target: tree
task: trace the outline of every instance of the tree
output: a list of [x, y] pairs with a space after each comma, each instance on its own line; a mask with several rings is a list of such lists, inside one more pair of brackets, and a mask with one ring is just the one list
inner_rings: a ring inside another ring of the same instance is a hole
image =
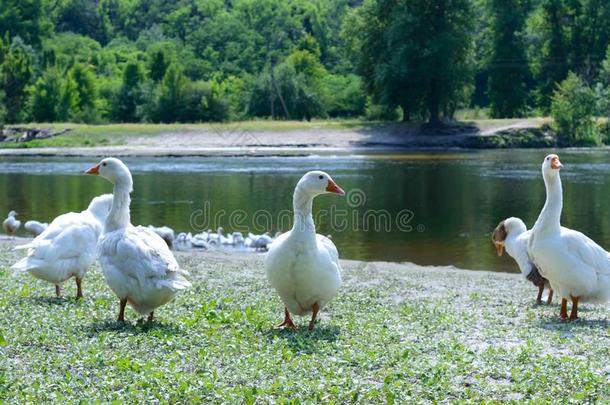
[[80, 106], [80, 101], [77, 84], [73, 78], [69, 74], [64, 81], [61, 91], [60, 102], [58, 109], [58, 113], [59, 119], [63, 121], [78, 120], [78, 118], [81, 114]]
[[0, 44], [3, 62], [0, 67], [2, 80], [1, 86], [4, 93], [6, 109], [6, 122], [11, 123], [18, 122], [23, 116], [26, 97], [26, 88], [33, 74], [30, 56], [24, 47], [11, 45], [9, 46]]
[[9, 39], [16, 37], [22, 38], [27, 45], [40, 46], [42, 36], [46, 33], [49, 25], [43, 15], [42, 0], [2, 0], [0, 3], [0, 36], [8, 35]]
[[596, 78], [599, 71], [600, 64], [610, 40], [610, 24], [605, 23], [610, 20], [610, 2], [603, 0], [542, 0], [537, 12], [530, 18], [528, 34], [532, 39], [529, 51], [532, 69], [534, 76], [538, 81], [536, 93], [538, 105], [546, 112], [549, 107], [556, 84], [564, 80], [567, 76], [569, 71], [573, 71], [589, 84]]
[[578, 76], [574, 73], [570, 72], [565, 80], [559, 84], [552, 97], [551, 112], [554, 122], [554, 126], [560, 137], [560, 141], [566, 145], [595, 145], [599, 143], [599, 137], [594, 124], [593, 119], [596, 109], [596, 99], [594, 91]]
[[529, 0], [487, 0], [486, 4], [491, 22], [491, 46], [489, 59], [487, 63], [488, 77], [488, 89], [487, 94], [490, 101], [490, 115], [495, 118], [506, 118], [522, 116], [526, 105], [527, 95], [526, 81], [529, 75], [523, 32], [529, 5]]
[[[71, 104], [75, 99], [77, 101], [76, 108], [70, 105], [71, 114], [70, 118], [79, 121], [89, 122], [95, 120], [96, 115], [95, 108], [95, 102], [97, 98], [97, 92], [95, 84], [95, 76], [89, 67], [77, 62], [68, 72], [68, 76], [70, 83], [66, 89], [69, 93], [64, 94]], [[76, 97], [70, 93], [74, 91], [76, 92]]]
[[446, 116], [451, 116], [457, 105], [464, 99], [466, 85], [472, 81], [472, 28], [473, 14], [470, 0], [443, 0], [433, 1], [411, 0], [368, 0], [345, 21], [344, 37], [349, 40], [358, 71], [361, 75], [369, 92], [383, 103], [402, 107], [403, 119], [408, 120], [413, 112], [428, 118], [431, 123], [438, 123], [441, 112]]
[[175, 63], [169, 66], [160, 85], [160, 91], [158, 105], [158, 110], [157, 119], [163, 122], [178, 122], [182, 121], [182, 116], [184, 105], [184, 99], [187, 87], [187, 80], [182, 71]]
[[140, 64], [134, 61], [130, 61], [124, 68], [122, 85], [115, 97], [113, 101], [113, 118], [118, 121], [123, 122], [135, 122], [138, 120], [137, 113], [137, 108], [141, 101], [142, 93], [141, 86], [144, 78]]
[[62, 81], [61, 74], [57, 68], [50, 68], [44, 72], [42, 77], [37, 80], [31, 91], [31, 111], [32, 119], [36, 122], [56, 122], [59, 118], [59, 108], [61, 101]]
[[158, 82], [162, 80], [166, 72], [169, 62], [167, 57], [165, 53], [162, 49], [157, 49], [149, 54], [148, 59], [148, 68], [149, 76], [154, 82]]

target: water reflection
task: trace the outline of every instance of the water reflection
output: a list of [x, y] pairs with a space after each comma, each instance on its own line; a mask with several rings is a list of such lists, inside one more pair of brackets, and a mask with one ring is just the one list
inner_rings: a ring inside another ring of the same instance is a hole
[[[301, 173], [316, 169], [328, 171], [346, 191], [359, 189], [365, 198], [348, 204], [348, 199], [330, 195], [317, 198], [313, 211], [329, 213], [318, 220], [318, 232], [332, 235], [344, 258], [372, 260], [410, 261], [427, 265], [453, 265], [465, 268], [505, 271], [516, 271], [516, 266], [507, 258], [496, 258], [489, 234], [500, 219], [513, 215], [521, 217], [529, 226], [534, 222], [544, 202], [545, 195], [539, 165], [548, 150], [515, 151], [387, 154], [280, 157], [229, 157], [125, 158], [133, 173], [135, 185], [132, 204], [132, 221], [137, 224], [167, 225], [177, 230], [192, 231], [191, 214], [209, 205], [210, 216], [217, 220], [199, 226], [214, 229], [220, 224], [230, 233], [229, 216], [239, 210], [248, 218], [243, 225], [250, 225], [259, 212], [271, 212], [273, 220], [268, 231], [286, 230], [289, 224], [278, 225], [277, 213], [291, 208], [292, 190]], [[82, 175], [83, 171], [98, 160], [89, 158], [29, 158], [4, 158], [0, 163], [0, 215], [16, 208], [22, 220], [33, 219], [48, 221], [60, 213], [83, 209], [94, 195], [112, 191], [110, 184], [103, 179]], [[585, 232], [605, 247], [610, 247], [610, 219], [605, 214], [610, 198], [610, 160], [605, 150], [587, 151], [574, 150], [560, 152], [563, 164], [564, 204], [563, 224]], [[387, 210], [394, 222], [389, 232], [375, 230], [371, 210]], [[413, 213], [408, 230], [395, 225], [398, 214], [407, 210]], [[348, 229], [338, 230], [335, 220], [340, 212], [346, 212], [349, 223]]]

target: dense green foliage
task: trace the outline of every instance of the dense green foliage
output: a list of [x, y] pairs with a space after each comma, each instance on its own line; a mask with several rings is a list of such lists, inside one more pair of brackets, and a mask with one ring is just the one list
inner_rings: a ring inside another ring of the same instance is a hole
[[308, 119], [316, 117], [355, 117], [364, 115], [376, 119], [430, 120], [453, 119], [456, 109], [464, 107], [486, 108], [494, 118], [549, 114], [557, 86], [573, 71], [594, 91], [596, 99], [594, 115], [607, 115], [608, 66], [602, 65], [610, 40], [610, 3], [604, 0], [313, 0], [182, 0], [171, 2], [157, 0], [0, 0], [0, 117], [10, 123], [29, 121], [122, 122], [181, 122], [222, 121], [262, 117], [278, 119]]

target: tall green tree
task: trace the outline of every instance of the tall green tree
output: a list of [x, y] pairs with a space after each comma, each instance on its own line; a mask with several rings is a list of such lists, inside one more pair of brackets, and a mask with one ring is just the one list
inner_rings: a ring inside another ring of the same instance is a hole
[[97, 97], [95, 82], [95, 75], [88, 66], [78, 63], [69, 70], [68, 75], [71, 79], [75, 83], [79, 101], [78, 106], [81, 111], [92, 110], [95, 108], [95, 101]]
[[2, 64], [0, 68], [2, 80], [1, 86], [4, 92], [6, 113], [6, 121], [9, 123], [19, 122], [24, 116], [27, 92], [27, 86], [33, 74], [31, 58], [23, 47], [15, 46], [7, 46], [5, 42], [2, 52]]
[[178, 122], [182, 121], [182, 113], [184, 106], [184, 100], [188, 82], [179, 66], [173, 64], [169, 66], [160, 85], [160, 90], [158, 105], [158, 120], [165, 122]]
[[345, 24], [345, 38], [350, 38], [354, 57], [357, 61], [357, 68], [370, 92], [384, 104], [399, 106], [403, 109], [403, 119], [408, 120], [412, 112], [428, 118], [431, 123], [438, 123], [442, 114], [450, 117], [458, 104], [464, 100], [466, 86], [472, 81], [473, 67], [472, 21], [474, 17], [471, 0], [367, 0]]
[[59, 107], [61, 102], [62, 78], [60, 71], [56, 68], [50, 68], [44, 72], [42, 76], [38, 78], [31, 91], [31, 113], [32, 119], [36, 122], [56, 122], [59, 118]]
[[548, 113], [552, 95], [557, 84], [563, 81], [570, 71], [574, 72], [590, 84], [598, 76], [600, 64], [604, 57], [610, 38], [610, 2], [603, 0], [542, 0], [537, 10], [532, 16], [529, 23], [530, 48], [529, 52], [533, 74], [538, 81], [536, 95], [538, 104], [544, 111]]
[[141, 85], [142, 85], [144, 78], [143, 72], [140, 63], [136, 61], [131, 61], [125, 65], [123, 76], [122, 84], [113, 101], [113, 118], [118, 121], [123, 122], [135, 122], [138, 120], [137, 113], [137, 106], [141, 103], [142, 93]]
[[50, 25], [44, 14], [43, 5], [42, 0], [2, 0], [0, 3], [0, 36], [8, 34], [9, 38], [19, 37], [23, 39], [25, 43], [35, 46], [39, 46], [43, 35], [47, 33]]
[[162, 80], [170, 63], [166, 54], [163, 49], [156, 49], [151, 52], [148, 56], [148, 70], [149, 76], [154, 82], [158, 82]]
[[529, 75], [529, 68], [526, 56], [526, 51], [524, 39], [524, 31], [526, 19], [530, 6], [530, 0], [486, 0], [486, 6], [490, 21], [491, 39], [489, 59], [487, 63], [488, 77], [488, 89], [487, 94], [490, 101], [490, 115], [495, 118], [506, 118], [522, 116], [526, 107], [527, 95], [526, 81]]

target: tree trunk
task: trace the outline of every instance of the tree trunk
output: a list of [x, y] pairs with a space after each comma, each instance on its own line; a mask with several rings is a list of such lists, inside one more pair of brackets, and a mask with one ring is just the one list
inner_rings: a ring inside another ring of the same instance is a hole
[[405, 103], [401, 105], [401, 107], [403, 114], [402, 121], [405, 122], [410, 122], [411, 120], [410, 111], [407, 103]]

